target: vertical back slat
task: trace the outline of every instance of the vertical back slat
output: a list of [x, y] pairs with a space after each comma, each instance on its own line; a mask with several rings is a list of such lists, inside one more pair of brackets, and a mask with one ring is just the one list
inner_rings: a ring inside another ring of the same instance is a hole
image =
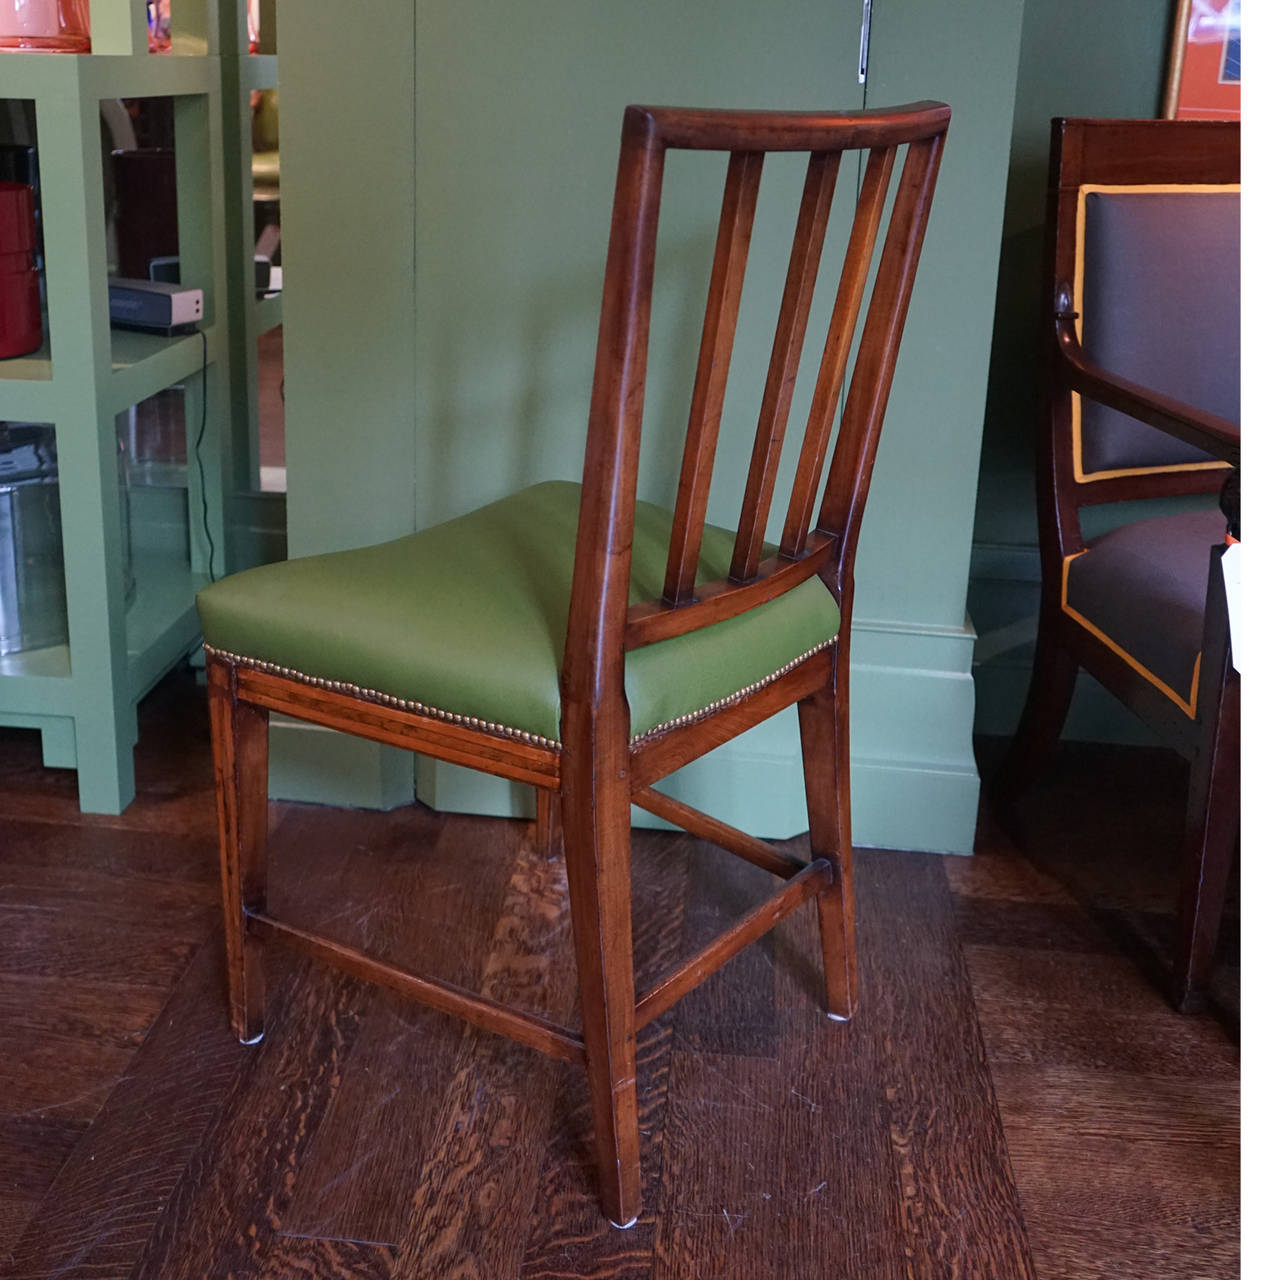
[[763, 161], [762, 152], [733, 152], [730, 156], [716, 244], [673, 524], [663, 599], [671, 605], [683, 603], [693, 594], [713, 467]]
[[811, 153], [774, 342], [730, 572], [732, 581], [748, 581], [757, 574], [782, 442], [789, 411], [841, 155], [836, 150]]
[[891, 217], [818, 521], [819, 528], [842, 538], [843, 558], [839, 570], [842, 585], [847, 579], [867, 496], [867, 492], [934, 189], [943, 142], [942, 135], [910, 144]]
[[881, 147], [870, 151], [849, 241], [798, 463], [780, 548], [782, 556], [798, 557], [805, 548], [835, 412], [891, 179], [896, 147]]

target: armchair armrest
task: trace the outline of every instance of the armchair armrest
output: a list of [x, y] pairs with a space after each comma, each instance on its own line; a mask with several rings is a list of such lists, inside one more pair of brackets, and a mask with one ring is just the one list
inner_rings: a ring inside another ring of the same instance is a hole
[[1200, 448], [1235, 467], [1240, 466], [1240, 429], [1238, 424], [1162, 394], [1103, 369], [1088, 358], [1079, 346], [1074, 327], [1075, 313], [1070, 310], [1070, 295], [1064, 290], [1059, 296], [1055, 317], [1056, 353], [1062, 364], [1063, 376], [1071, 389]]

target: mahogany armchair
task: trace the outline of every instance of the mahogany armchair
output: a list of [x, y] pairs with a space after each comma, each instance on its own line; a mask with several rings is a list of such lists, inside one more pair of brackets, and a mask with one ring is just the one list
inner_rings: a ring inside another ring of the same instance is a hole
[[1078, 670], [1085, 668], [1191, 764], [1172, 1000], [1182, 1010], [1200, 1003], [1209, 976], [1239, 827], [1239, 678], [1232, 663], [1220, 562], [1229, 522], [1215, 506], [1134, 520], [1090, 538], [1082, 533], [1082, 509], [1108, 503], [1218, 493], [1238, 481], [1239, 449], [1239, 124], [1196, 121], [1057, 119], [1053, 123], [1046, 253], [1046, 422], [1038, 473], [1042, 600], [1032, 684], [1014, 743], [995, 787], [1002, 806], [1012, 803], [1047, 763], [1064, 724]]
[[[222, 855], [231, 1023], [246, 1044], [264, 1033], [263, 943], [271, 938], [584, 1068], [589, 1080], [603, 1209], [616, 1226], [631, 1225], [640, 1208], [635, 1032], [799, 905], [817, 898], [829, 1017], [848, 1020], [856, 999], [849, 794], [848, 670], [855, 548], [950, 112], [929, 102], [875, 112], [804, 114], [628, 107], [624, 117], [582, 484], [543, 483], [440, 526], [380, 546], [266, 566], [220, 581], [202, 592]], [[265, 879], [267, 718], [271, 709], [537, 787], [541, 828], [560, 809], [582, 1015], [578, 1031], [349, 950], [269, 914]], [[664, 154], [673, 148], [730, 153], [675, 510], [636, 501], [650, 303]], [[784, 881], [778, 892], [637, 998], [633, 977], [629, 814], [633, 802], [769, 870]], [[779, 151], [810, 153], [738, 530], [706, 524], [711, 475], [764, 154]], [[658, 793], [653, 784], [683, 765], [794, 703], [799, 709], [813, 860], [803, 861]], [[866, 163], [779, 546], [765, 544], [765, 531], [838, 169], [845, 151], [859, 151]], [[879, 236], [884, 240], [834, 450], [827, 448]]]

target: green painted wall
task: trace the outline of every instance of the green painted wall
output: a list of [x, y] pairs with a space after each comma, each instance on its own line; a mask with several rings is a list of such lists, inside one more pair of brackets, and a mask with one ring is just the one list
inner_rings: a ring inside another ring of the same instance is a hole
[[[1034, 479], [1035, 442], [1042, 425], [1038, 399], [1037, 351], [1050, 121], [1055, 116], [1150, 117], [1158, 115], [1173, 6], [1170, 0], [1085, 0], [1067, 7], [1052, 0], [1026, 0], [1005, 201], [997, 300], [976, 515], [970, 609], [980, 637], [976, 648], [977, 727], [980, 732], [1009, 733], [1015, 728], [1029, 678], [1039, 586]], [[1149, 741], [1145, 728], [1089, 678], [1083, 677], [1067, 727], [1068, 736], [1107, 740]], [[1093, 513], [1116, 523], [1118, 513]]]
[[[286, 362], [291, 553], [359, 544], [436, 522], [541, 478], [579, 478], [621, 110], [632, 101], [740, 106], [860, 106], [865, 94], [856, 77], [859, 7], [845, 0], [690, 5], [682, 0], [637, 5], [489, 0], [362, 5], [358, 43], [324, 19], [316, 0], [280, 0], [282, 198], [290, 224]], [[882, 0], [876, 11], [866, 103], [879, 106], [931, 95], [951, 102], [956, 111], [859, 556], [854, 672], [855, 824], [864, 843], [965, 850], [971, 847], [977, 787], [970, 742], [973, 701], [965, 590], [1023, 0], [998, 0], [975, 12], [936, 0]], [[667, 163], [640, 496], [671, 501], [723, 179], [723, 163], [677, 154]], [[712, 501], [711, 519], [735, 521], [804, 162], [782, 156], [767, 164], [755, 243], [773, 248], [752, 257]], [[787, 835], [806, 827], [793, 714], [782, 716], [679, 774], [672, 790], [766, 835]], [[396, 754], [378, 752], [372, 791], [347, 785], [352, 760], [317, 770], [313, 744], [303, 769], [284, 745], [275, 784], [281, 793], [379, 804], [408, 798]], [[440, 808], [526, 813], [523, 791], [429, 762], [417, 769], [417, 793]], [[813, 316], [829, 312], [839, 245], [822, 273]], [[801, 365], [799, 411], [819, 353], [819, 333]], [[856, 175], [850, 166], [837, 192], [837, 208], [850, 209]]]

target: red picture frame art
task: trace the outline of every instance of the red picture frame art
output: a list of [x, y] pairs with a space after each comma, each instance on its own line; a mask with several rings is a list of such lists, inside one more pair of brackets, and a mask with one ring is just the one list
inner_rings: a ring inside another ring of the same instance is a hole
[[1173, 33], [1162, 116], [1172, 119], [1204, 119], [1239, 120], [1241, 113], [1241, 0], [1179, 0]]

